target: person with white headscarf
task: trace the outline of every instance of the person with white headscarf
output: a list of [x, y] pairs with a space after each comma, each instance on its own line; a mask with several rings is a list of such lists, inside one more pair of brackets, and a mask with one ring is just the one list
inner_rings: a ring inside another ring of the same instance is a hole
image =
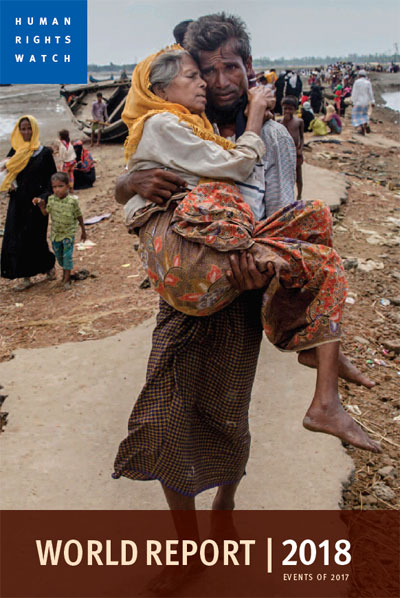
[[300, 76], [296, 72], [292, 71], [287, 76], [287, 84], [285, 94], [286, 96], [290, 95], [295, 96], [299, 100], [302, 90], [302, 82]]

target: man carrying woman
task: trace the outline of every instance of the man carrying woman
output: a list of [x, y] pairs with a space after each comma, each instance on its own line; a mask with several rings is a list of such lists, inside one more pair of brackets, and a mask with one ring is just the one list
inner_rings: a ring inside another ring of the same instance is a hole
[[[261, 294], [243, 293], [225, 308], [210, 316], [192, 317], [178, 311], [161, 300], [145, 385], [134, 408], [129, 425], [130, 434], [121, 444], [115, 465], [115, 476], [142, 480], [159, 479], [171, 509], [194, 509], [196, 493], [217, 485], [218, 490], [213, 503], [213, 509], [233, 509], [236, 489], [243, 475], [249, 452], [248, 408], [258, 357], [261, 338]], [[191, 24], [185, 37], [185, 46], [198, 61], [204, 79], [207, 83], [207, 94], [212, 122], [217, 123], [219, 135], [224, 138], [239, 137], [246, 127], [247, 83], [246, 74], [251, 67], [250, 44], [243, 24], [239, 19], [222, 14], [203, 17]], [[263, 188], [250, 199], [249, 205], [261, 220], [294, 202], [295, 147], [285, 128], [270, 120], [263, 127], [260, 136], [267, 150], [262, 162]], [[177, 188], [187, 186], [183, 175], [156, 169], [150, 174], [141, 169], [122, 178], [117, 185], [117, 197], [123, 204], [134, 193], [161, 204], [160, 198], [170, 199]], [[225, 275], [237, 292], [266, 288], [271, 278], [270, 268], [260, 271], [251, 252], [236, 252], [230, 256], [230, 270]], [[331, 379], [339, 374], [358, 383], [370, 384], [339, 352], [337, 342], [329, 342], [329, 346], [309, 347], [301, 361], [312, 367], [319, 366], [318, 350], [330, 355], [327, 362], [336, 362], [336, 370], [320, 372], [321, 383], [326, 375]], [[125, 121], [133, 129], [142, 116], [149, 87], [144, 78], [142, 89], [136, 87], [127, 101]], [[339, 426], [351, 425], [346, 415], [336, 402], [335, 408]], [[374, 450], [374, 444], [361, 434], [354, 442]], [[206, 127], [210, 136], [201, 134], [198, 142], [214, 141], [215, 133]], [[271, 221], [285, 228], [282, 219], [265, 220], [266, 229]], [[316, 429], [311, 417], [303, 423], [312, 429]], [[327, 421], [319, 430], [333, 433]], [[162, 247], [154, 238], [152, 251]], [[198, 129], [196, 123], [191, 124], [194, 134]], [[173, 150], [166, 157], [173, 162]], [[272, 288], [270, 298], [277, 296]], [[325, 245], [329, 246], [328, 231]], [[283, 209], [279, 216], [286, 218]], [[279, 323], [274, 329], [279, 333]]]

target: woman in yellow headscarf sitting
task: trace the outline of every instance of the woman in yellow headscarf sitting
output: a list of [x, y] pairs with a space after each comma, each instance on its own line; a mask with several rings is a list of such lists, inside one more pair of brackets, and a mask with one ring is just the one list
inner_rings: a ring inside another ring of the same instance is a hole
[[11, 136], [11, 148], [2, 171], [3, 177], [0, 190], [9, 193], [10, 199], [7, 212], [1, 256], [1, 276], [10, 279], [20, 278], [24, 279], [17, 289], [22, 290], [32, 285], [30, 277], [44, 272], [50, 280], [55, 277], [54, 267], [55, 256], [49, 249], [47, 242], [47, 230], [48, 218], [44, 216], [32, 205], [32, 199], [38, 196], [46, 199], [51, 192], [50, 178], [56, 169], [51, 149], [40, 144], [38, 123], [32, 115], [24, 115], [18, 119]]

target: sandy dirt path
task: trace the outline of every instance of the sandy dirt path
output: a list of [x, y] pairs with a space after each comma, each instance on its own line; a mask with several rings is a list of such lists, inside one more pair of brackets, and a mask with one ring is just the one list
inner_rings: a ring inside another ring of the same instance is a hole
[[[12, 416], [2, 439], [3, 453], [0, 472], [3, 487], [1, 505], [5, 509], [164, 509], [165, 504], [158, 482], [135, 482], [125, 479], [111, 480], [113, 461], [119, 442], [125, 434], [128, 416], [143, 383], [154, 321], [150, 319], [139, 326], [105, 339], [31, 350], [18, 350], [14, 359], [0, 364], [0, 376], [8, 395], [7, 404]], [[281, 353], [263, 341], [251, 407], [252, 448], [246, 476], [238, 491], [237, 506], [242, 509], [337, 509], [341, 498], [342, 484], [352, 471], [352, 462], [337, 439], [305, 431], [300, 424], [313, 391], [314, 372], [298, 365], [295, 356]], [[210, 508], [213, 490], [200, 494], [198, 502], [199, 508]]]

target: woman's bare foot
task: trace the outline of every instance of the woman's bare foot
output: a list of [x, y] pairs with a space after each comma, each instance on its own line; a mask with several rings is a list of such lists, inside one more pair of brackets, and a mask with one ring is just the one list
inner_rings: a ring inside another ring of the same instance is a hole
[[24, 281], [15, 287], [14, 288], [15, 291], [20, 292], [25, 290], [33, 286], [33, 284], [30, 278], [26, 277], [22, 280]]
[[56, 279], [56, 272], [55, 267], [52, 267], [46, 274], [46, 279], [52, 281]]
[[[377, 384], [365, 375], [361, 373], [358, 369], [340, 350], [339, 352], [338, 365], [339, 369], [338, 373], [340, 378], [352, 383], [363, 386], [370, 389]], [[302, 351], [298, 354], [298, 362], [303, 365], [313, 368], [317, 368], [316, 348]]]
[[310, 431], [319, 432], [333, 435], [350, 444], [358, 448], [376, 453], [382, 452], [380, 445], [371, 439], [343, 408], [338, 399], [330, 402], [328, 406], [316, 405], [311, 405], [306, 414], [303, 420], [303, 426]]

